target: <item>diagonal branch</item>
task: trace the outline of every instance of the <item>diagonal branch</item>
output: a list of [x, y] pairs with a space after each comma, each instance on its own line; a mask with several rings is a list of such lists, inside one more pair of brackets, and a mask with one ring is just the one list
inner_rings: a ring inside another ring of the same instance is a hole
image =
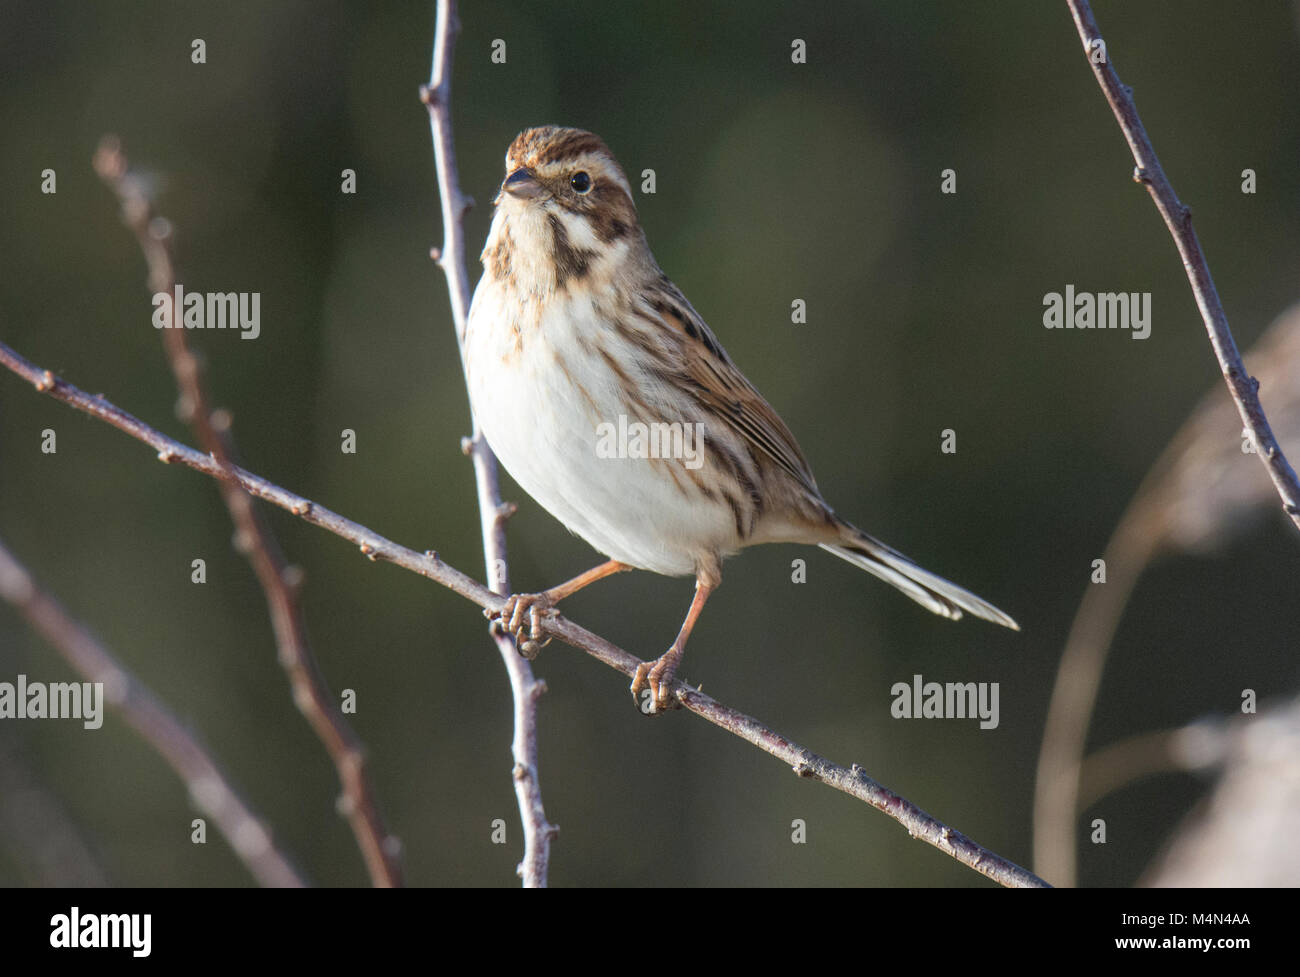
[[89, 681], [103, 684], [105, 701], [167, 762], [186, 786], [194, 806], [213, 821], [235, 853], [261, 885], [271, 887], [302, 887], [306, 884], [285, 856], [276, 848], [266, 827], [248, 808], [202, 745], [154, 694], [132, 675], [100, 642], [66, 612], [56, 600], [38, 587], [17, 559], [0, 542], [0, 596], [12, 604], [73, 669]]
[[1300, 529], [1300, 481], [1276, 440], [1258, 396], [1258, 381], [1246, 371], [1192, 223], [1190, 209], [1179, 200], [1166, 176], [1138, 114], [1130, 88], [1122, 84], [1110, 60], [1108, 48], [1103, 59], [1092, 45], [1102, 37], [1087, 0], [1066, 0], [1094, 74], [1128, 144], [1136, 164], [1133, 178], [1147, 188], [1177, 247], [1223, 376], [1244, 424], [1251, 433], [1259, 455], [1283, 503], [1283, 509]]
[[[215, 478], [235, 481], [248, 493], [357, 545], [370, 560], [389, 562], [430, 579], [491, 612], [500, 612], [506, 599], [440, 559], [435, 551], [421, 554], [237, 466], [224, 468], [211, 458], [168, 437], [99, 396], [92, 396], [32, 363], [0, 341], [0, 364], [53, 398], [101, 420], [153, 448], [164, 463], [180, 463]], [[676, 680], [672, 692], [685, 708], [787, 763], [801, 777], [821, 782], [862, 800], [899, 822], [908, 832], [1000, 884], [1010, 887], [1047, 887], [1047, 882], [940, 822], [903, 797], [868, 777], [860, 767], [847, 768], [820, 757], [758, 721]], [[628, 652], [556, 613], [539, 619], [544, 631], [632, 678], [641, 662]]]
[[[455, 0], [439, 0], [430, 83], [420, 89], [421, 100], [428, 108], [442, 211], [443, 245], [432, 253], [446, 276], [453, 319], [463, 364], [463, 347], [470, 297], [465, 257], [463, 217], [472, 204], [459, 187], [450, 116], [451, 74], [455, 41], [460, 29]], [[525, 854], [518, 870], [525, 887], [546, 887], [551, 841], [559, 829], [547, 822], [539, 784], [536, 704], [546, 685], [535, 677], [528, 661], [519, 654], [513, 638], [494, 625], [491, 632], [508, 673], [514, 702], [513, 779], [524, 832]], [[471, 435], [463, 444], [464, 452], [472, 459], [477, 488], [487, 577], [496, 594], [509, 594], [505, 523], [514, 508], [503, 503], [500, 495], [497, 460], [474, 420]]]
[[[278, 658], [288, 677], [294, 701], [324, 745], [336, 767], [343, 793], [342, 809], [346, 812], [374, 886], [389, 887], [401, 886], [400, 842], [390, 834], [379, 812], [368, 771], [364, 745], [346, 721], [327, 685], [309, 641], [299, 598], [302, 570], [289, 565], [266, 520], [234, 480], [223, 479], [218, 486], [236, 529], [237, 546], [248, 559], [264, 592], [279, 652]], [[217, 465], [228, 469], [235, 453], [228, 414], [212, 408], [198, 357], [192, 352], [173, 303], [176, 281], [169, 222], [158, 216], [141, 180], [128, 171], [127, 160], [116, 137], [105, 137], [95, 156], [95, 170], [121, 202], [123, 221], [135, 235], [147, 262], [149, 291], [164, 296], [163, 343], [180, 391], [180, 412]]]

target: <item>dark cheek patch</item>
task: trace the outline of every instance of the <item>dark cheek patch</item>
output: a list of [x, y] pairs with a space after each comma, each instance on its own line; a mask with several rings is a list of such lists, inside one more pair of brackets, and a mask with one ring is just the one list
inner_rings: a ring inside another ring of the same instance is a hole
[[552, 234], [557, 289], [565, 288], [570, 280], [580, 280], [586, 277], [590, 270], [590, 266], [596, 255], [590, 250], [574, 247], [570, 242], [561, 219], [553, 214], [548, 219]]
[[592, 223], [593, 231], [602, 243], [610, 243], [628, 235], [636, 224], [635, 209], [622, 188], [607, 180], [600, 180], [587, 197], [588, 204], [583, 209], [585, 215]]

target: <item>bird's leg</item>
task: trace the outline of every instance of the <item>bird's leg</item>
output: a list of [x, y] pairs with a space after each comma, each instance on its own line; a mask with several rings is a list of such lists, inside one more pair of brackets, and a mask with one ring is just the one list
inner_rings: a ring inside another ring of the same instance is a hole
[[643, 662], [638, 666], [631, 688], [634, 699], [645, 689], [649, 688], [652, 694], [655, 713], [667, 707], [670, 698], [669, 691], [684, 653], [686, 643], [709, 596], [717, 586], [717, 582], [708, 582], [698, 575], [694, 597], [678, 636], [668, 651], [654, 662]]
[[[504, 629], [515, 637], [520, 653], [531, 660], [551, 639], [542, 640], [543, 634], [540, 623], [541, 615], [553, 608], [560, 600], [607, 576], [634, 568], [618, 561], [610, 560], [566, 582], [539, 593], [531, 594], [513, 594], [508, 597], [500, 612], [484, 612], [491, 619], [499, 618]], [[522, 636], [527, 627], [527, 638]]]

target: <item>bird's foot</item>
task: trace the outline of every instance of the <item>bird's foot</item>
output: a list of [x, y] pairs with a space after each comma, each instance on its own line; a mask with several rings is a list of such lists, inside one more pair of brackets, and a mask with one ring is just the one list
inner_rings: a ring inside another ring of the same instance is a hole
[[518, 650], [525, 659], [532, 660], [553, 639], [545, 635], [541, 627], [541, 617], [554, 613], [554, 602], [544, 593], [530, 594], [513, 594], [508, 597], [500, 612], [485, 612], [485, 616], [499, 621], [502, 628], [515, 639]]
[[676, 672], [682, 657], [682, 650], [675, 646], [654, 662], [640, 662], [630, 689], [642, 712], [649, 715], [660, 714], [670, 708], [676, 708], [679, 704], [672, 692]]

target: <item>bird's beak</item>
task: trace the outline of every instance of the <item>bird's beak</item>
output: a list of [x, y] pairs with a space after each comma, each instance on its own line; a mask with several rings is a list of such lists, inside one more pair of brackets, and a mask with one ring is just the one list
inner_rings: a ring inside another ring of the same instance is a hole
[[533, 170], [527, 167], [521, 167], [508, 175], [501, 187], [502, 191], [520, 199], [533, 199], [542, 193], [543, 189]]

